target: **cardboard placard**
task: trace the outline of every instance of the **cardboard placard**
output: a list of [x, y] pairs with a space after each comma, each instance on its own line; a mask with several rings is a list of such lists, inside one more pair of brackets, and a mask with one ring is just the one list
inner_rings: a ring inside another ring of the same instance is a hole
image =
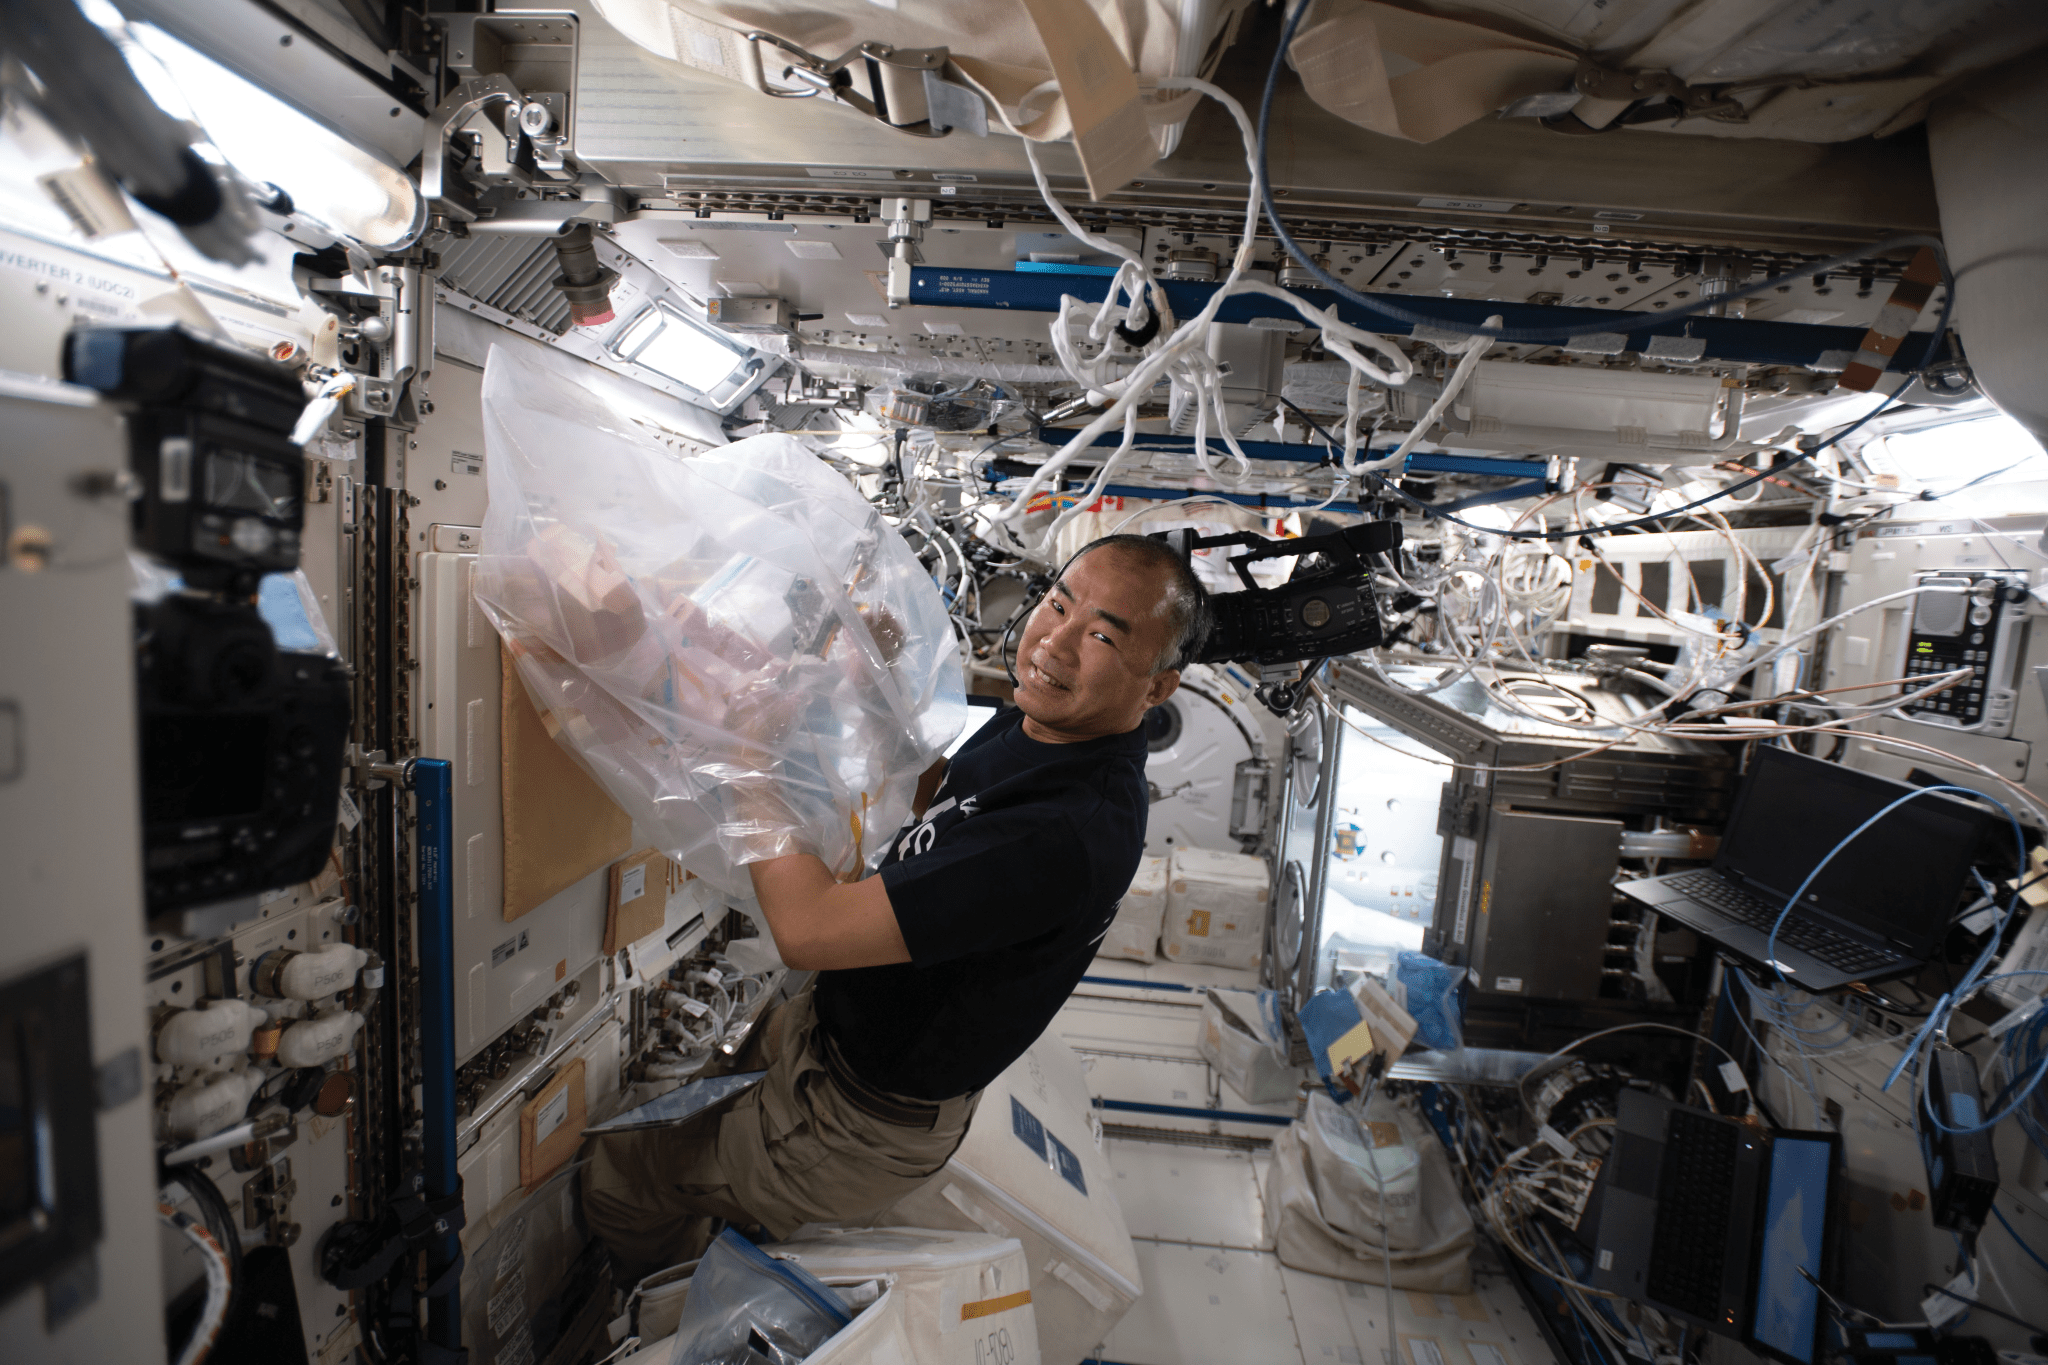
[[668, 897], [682, 879], [677, 866], [656, 849], [646, 848], [631, 854], [612, 866], [609, 877], [609, 900], [603, 951], [609, 954], [663, 928]]
[[504, 860], [502, 917], [508, 922], [520, 918], [590, 873], [625, 854], [632, 846], [632, 820], [552, 737], [519, 676], [510, 650], [502, 650], [501, 773]]
[[520, 1175], [522, 1187], [529, 1193], [575, 1154], [588, 1121], [584, 1058], [577, 1057], [564, 1066], [520, 1112]]

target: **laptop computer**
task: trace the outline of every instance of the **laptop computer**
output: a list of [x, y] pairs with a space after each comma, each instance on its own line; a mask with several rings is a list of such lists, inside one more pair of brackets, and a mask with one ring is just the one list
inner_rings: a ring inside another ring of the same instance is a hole
[[1813, 994], [1918, 970], [1942, 940], [1991, 822], [1988, 810], [1941, 793], [1919, 797], [1891, 812], [1828, 864], [1780, 927], [1773, 953], [1770, 933], [1792, 894], [1838, 843], [1892, 801], [1916, 789], [1898, 782], [1784, 749], [1760, 747], [1745, 777], [1712, 867], [1620, 883], [1619, 892], [1684, 925], [1762, 970], [1767, 982], [1781, 972], [1787, 981]]
[[1820, 1132], [1769, 1132], [1640, 1091], [1623, 1090], [1618, 1103], [1615, 1146], [1602, 1169], [1599, 1220], [1593, 1236], [1592, 1285], [1653, 1307], [1792, 1365], [1814, 1365], [1820, 1358], [1824, 1318], [1820, 1285], [1831, 1283], [1836, 1229], [1834, 1209], [1841, 1150], [1839, 1134]]

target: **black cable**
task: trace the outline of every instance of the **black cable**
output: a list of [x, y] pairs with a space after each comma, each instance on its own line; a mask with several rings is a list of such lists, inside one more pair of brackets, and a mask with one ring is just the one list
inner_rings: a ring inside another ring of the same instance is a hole
[[[1325, 287], [1349, 301], [1397, 322], [1510, 342], [1550, 342], [1571, 337], [1616, 331], [1613, 322], [1605, 320], [1531, 328], [1492, 328], [1468, 325], [1414, 312], [1354, 290], [1320, 266], [1296, 244], [1277, 211], [1268, 170], [1270, 114], [1285, 57], [1309, 5], [1300, 2], [1285, 23], [1262, 94], [1256, 140], [1257, 172], [1264, 211], [1284, 249]], [[1781, 284], [1814, 275], [1832, 273], [1904, 246], [1927, 246], [1935, 251], [1949, 299], [1954, 295], [1954, 279], [1940, 238], [1922, 234], [1903, 234], [1834, 257], [1655, 316], [1658, 323], [1706, 313], [1714, 307], [1769, 291]], [[1626, 310], [1617, 310], [1615, 317], [1630, 317]]]
[[1311, 416], [1292, 401], [1281, 394], [1278, 399], [1280, 404], [1299, 416], [1316, 434], [1320, 436], [1331, 450], [1335, 450], [1340, 444], [1333, 435]]
[[243, 1283], [243, 1248], [233, 1214], [216, 1183], [195, 1164], [183, 1164], [173, 1169], [160, 1169], [160, 1183], [176, 1182], [189, 1192], [208, 1229], [220, 1244], [227, 1260], [229, 1271], [229, 1292], [220, 1330], [224, 1335], [235, 1321], [242, 1301]]

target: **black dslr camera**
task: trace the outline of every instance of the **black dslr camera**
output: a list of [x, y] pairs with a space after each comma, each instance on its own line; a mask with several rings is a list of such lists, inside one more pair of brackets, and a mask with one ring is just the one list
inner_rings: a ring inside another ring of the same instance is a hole
[[303, 524], [303, 457], [288, 437], [306, 401], [298, 380], [283, 367], [175, 328], [79, 330], [66, 338], [65, 376], [126, 406], [131, 472], [138, 486], [132, 525], [135, 547], [180, 571], [184, 589], [136, 606], [137, 670], [146, 906], [150, 914], [246, 899], [318, 875], [332, 847], [350, 715], [348, 669], [327, 655], [280, 651], [255, 602], [263, 575], [296, 570]]
[[[1200, 549], [1236, 545], [1253, 547], [1228, 561], [1245, 585], [1245, 590], [1211, 596], [1215, 624], [1197, 662], [1238, 661], [1267, 670], [1290, 664], [1335, 657], [1378, 646], [1384, 640], [1379, 610], [1371, 585], [1367, 556], [1397, 549], [1402, 540], [1399, 521], [1370, 522], [1282, 542], [1250, 532], [1205, 537], [1188, 528], [1152, 533], [1185, 557]], [[1289, 581], [1272, 589], [1259, 588], [1248, 567], [1261, 559], [1300, 557]], [[1282, 709], [1291, 709], [1293, 694], [1288, 690]], [[1261, 697], [1273, 707], [1280, 699]]]

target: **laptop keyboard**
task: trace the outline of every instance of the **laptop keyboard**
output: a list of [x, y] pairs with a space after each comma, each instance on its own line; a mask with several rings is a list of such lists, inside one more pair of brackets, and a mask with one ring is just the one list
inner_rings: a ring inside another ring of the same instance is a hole
[[1716, 1323], [1722, 1316], [1721, 1296], [1739, 1139], [1735, 1125], [1683, 1107], [1671, 1110], [1658, 1186], [1658, 1201], [1646, 1287], [1648, 1297], [1702, 1320]]
[[[1795, 911], [1778, 930], [1777, 940], [1839, 970], [1852, 973], [1872, 969], [1896, 960], [1896, 953], [1866, 945]], [[1784, 909], [1783, 902], [1772, 903], [1717, 875], [1708, 868], [1669, 876], [1665, 883], [1725, 915], [1768, 934]]]

